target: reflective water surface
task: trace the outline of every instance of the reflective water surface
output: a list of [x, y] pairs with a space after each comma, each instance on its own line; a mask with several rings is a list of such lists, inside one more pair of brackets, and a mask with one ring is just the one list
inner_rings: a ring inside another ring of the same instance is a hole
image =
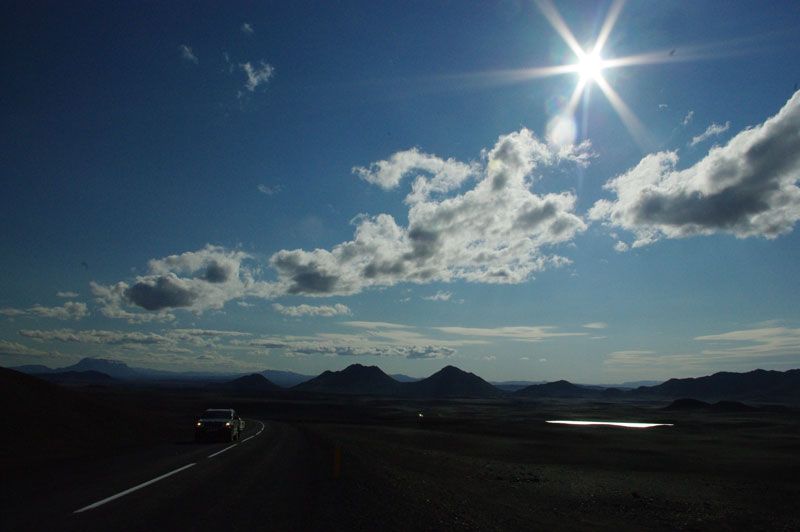
[[546, 423], [572, 425], [602, 425], [617, 426], [631, 428], [648, 428], [660, 426], [673, 426], [673, 424], [663, 423], [652, 423], [630, 422], [604, 421], [587, 421], [565, 420], [548, 420]]

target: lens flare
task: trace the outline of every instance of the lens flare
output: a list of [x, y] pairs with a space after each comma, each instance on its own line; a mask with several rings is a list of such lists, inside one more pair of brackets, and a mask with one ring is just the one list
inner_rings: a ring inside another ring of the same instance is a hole
[[562, 148], [575, 144], [577, 134], [577, 128], [574, 119], [569, 115], [562, 114], [554, 117], [547, 123], [547, 141], [552, 144]]

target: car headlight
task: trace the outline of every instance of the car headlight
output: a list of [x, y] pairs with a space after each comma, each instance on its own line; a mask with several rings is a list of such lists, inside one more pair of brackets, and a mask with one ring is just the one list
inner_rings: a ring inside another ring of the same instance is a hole
[[225, 425], [226, 427], [230, 427], [231, 425], [231, 423], [230, 422], [226, 422]]
[[197, 427], [202, 427], [203, 425], [203, 423], [199, 421], [196, 424]]

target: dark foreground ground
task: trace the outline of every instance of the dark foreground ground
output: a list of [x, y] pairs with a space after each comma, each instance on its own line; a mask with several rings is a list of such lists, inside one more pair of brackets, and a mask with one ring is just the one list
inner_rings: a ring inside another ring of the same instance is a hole
[[[22, 438], [3, 438], [0, 525], [5, 530], [201, 530], [222, 527], [234, 530], [616, 530], [800, 530], [800, 411], [793, 409], [730, 411], [667, 410], [666, 403], [617, 403], [491, 400], [413, 401], [373, 398], [220, 396], [195, 388], [129, 387], [68, 391], [79, 417], [70, 419], [60, 406], [37, 417]], [[264, 433], [211, 460], [205, 457], [226, 444], [199, 445], [192, 441], [193, 418], [208, 406], [234, 406], [248, 421], [249, 436], [264, 422]], [[178, 467], [189, 459], [197, 466], [97, 510], [73, 516], [74, 509]], [[645, 429], [561, 426], [544, 423], [551, 418], [669, 422], [676, 426]], [[341, 451], [340, 474], [334, 478], [335, 448]]]

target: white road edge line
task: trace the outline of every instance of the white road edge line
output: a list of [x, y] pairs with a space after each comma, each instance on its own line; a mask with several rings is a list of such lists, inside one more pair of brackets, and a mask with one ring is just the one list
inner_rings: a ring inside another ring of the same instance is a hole
[[73, 513], [79, 513], [96, 508], [111, 501], [124, 496], [173, 475], [196, 465], [196, 463], [192, 463], [187, 465], [155, 478], [104, 499], [74, 511]]

